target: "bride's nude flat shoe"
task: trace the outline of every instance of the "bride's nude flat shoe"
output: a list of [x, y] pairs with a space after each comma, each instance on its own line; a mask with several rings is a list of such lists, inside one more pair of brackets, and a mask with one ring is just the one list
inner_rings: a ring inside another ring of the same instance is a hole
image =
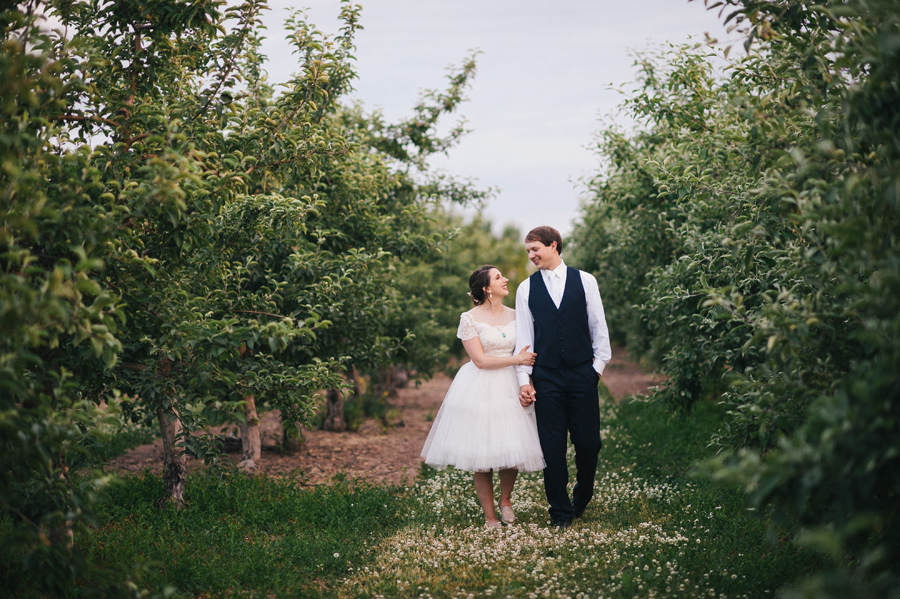
[[515, 522], [515, 515], [513, 510], [511, 506], [500, 506], [501, 518], [503, 522], [507, 524], [511, 524]]

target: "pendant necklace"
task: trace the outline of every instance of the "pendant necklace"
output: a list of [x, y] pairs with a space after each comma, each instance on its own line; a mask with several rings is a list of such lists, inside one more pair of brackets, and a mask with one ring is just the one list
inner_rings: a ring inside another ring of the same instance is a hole
[[[493, 319], [494, 318], [496, 318], [489, 308], [486, 308], [485, 311], [488, 312], [489, 317]], [[502, 339], [507, 337], [506, 333], [501, 331], [501, 335]], [[500, 325], [500, 326], [494, 325], [496, 328], [500, 328], [506, 325]], [[501, 314], [502, 316], [502, 311]]]

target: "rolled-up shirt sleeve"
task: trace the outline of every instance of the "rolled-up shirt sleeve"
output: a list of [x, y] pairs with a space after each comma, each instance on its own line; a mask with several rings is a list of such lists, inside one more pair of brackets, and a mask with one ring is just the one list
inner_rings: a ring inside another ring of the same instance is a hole
[[[517, 288], [516, 297], [516, 344], [515, 353], [518, 354], [526, 345], [530, 345], [530, 351], [534, 351], [534, 320], [529, 306], [530, 284], [530, 279], [526, 278]], [[529, 384], [532, 371], [532, 365], [518, 365], [516, 368], [518, 380], [520, 386]]]
[[602, 302], [597, 282], [594, 276], [584, 271], [580, 271], [582, 283], [584, 288], [587, 307], [588, 324], [592, 341], [593, 355], [593, 367], [598, 374], [602, 375], [607, 363], [612, 359], [609, 334]]

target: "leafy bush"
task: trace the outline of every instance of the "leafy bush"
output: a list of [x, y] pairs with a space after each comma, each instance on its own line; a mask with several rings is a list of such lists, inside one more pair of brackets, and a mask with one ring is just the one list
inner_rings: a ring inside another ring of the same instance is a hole
[[[262, 1], [189, 3], [177, 0], [102, 3], [30, 0], [0, 8], [0, 328], [0, 446], [10, 465], [0, 471], [0, 510], [19, 531], [24, 560], [42, 575], [50, 595], [86, 581], [76, 539], [88, 531], [105, 477], [77, 485], [66, 476], [82, 448], [98, 437], [95, 404], [119, 400], [134, 423], [161, 422], [167, 453], [165, 499], [182, 504], [183, 451], [212, 452], [217, 442], [188, 434], [210, 422], [241, 418], [244, 401], [252, 395], [261, 408], [277, 407], [288, 422], [308, 422], [315, 390], [340, 387], [348, 366], [373, 370], [397, 360], [412, 363], [424, 373], [435, 367], [435, 353], [416, 351], [417, 305], [425, 293], [400, 294], [393, 278], [411, 265], [428, 265], [450, 234], [434, 221], [435, 204], [482, 198], [472, 187], [429, 173], [428, 157], [451, 146], [463, 131], [458, 126], [442, 137], [436, 133], [439, 120], [457, 108], [476, 67], [472, 58], [451, 75], [445, 93], [426, 92], [411, 118], [393, 126], [343, 101], [354, 76], [353, 37], [359, 26], [359, 7], [343, 3], [340, 34], [326, 37], [297, 14], [288, 21], [298, 69], [279, 94], [266, 82], [264, 57], [260, 55]], [[51, 30], [41, 14], [49, 12], [62, 27]]]
[[599, 151], [611, 168], [595, 180], [596, 199], [585, 206], [583, 223], [575, 229], [580, 261], [613, 286], [619, 307], [609, 309], [619, 335], [663, 367], [671, 382], [655, 399], [684, 412], [706, 398], [719, 397], [731, 416], [713, 439], [723, 452], [708, 468], [713, 477], [743, 485], [751, 506], [793, 532], [798, 542], [818, 547], [835, 559], [834, 573], [797, 586], [796, 593], [835, 597], [850, 588], [853, 595], [892, 596], [900, 586], [898, 517], [900, 436], [900, 304], [900, 183], [900, 43], [900, 8], [890, 0], [800, 1], [727, 0], [715, 3], [746, 40], [747, 56], [730, 61], [721, 77], [713, 77], [700, 49], [674, 48], [657, 57], [640, 59], [642, 88], [622, 106], [643, 128], [634, 134], [601, 133]]

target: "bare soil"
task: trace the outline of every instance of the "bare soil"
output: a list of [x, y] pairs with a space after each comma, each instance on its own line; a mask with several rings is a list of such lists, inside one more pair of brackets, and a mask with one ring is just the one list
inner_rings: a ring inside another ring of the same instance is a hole
[[[305, 485], [316, 485], [333, 481], [337, 477], [387, 484], [412, 484], [423, 461], [419, 455], [432, 421], [452, 380], [443, 374], [431, 379], [398, 391], [398, 395], [391, 403], [393, 417], [385, 421], [378, 419], [367, 419], [356, 431], [336, 433], [319, 430], [304, 431], [305, 441], [301, 450], [292, 454], [285, 454], [280, 449], [282, 434], [280, 418], [277, 411], [266, 412], [261, 418], [262, 455], [258, 471], [274, 476], [290, 476]], [[648, 389], [662, 381], [659, 376], [648, 373], [628, 359], [624, 348], [613, 348], [613, 359], [607, 366], [602, 379], [617, 402], [628, 395], [647, 393]], [[161, 476], [163, 459], [162, 440], [137, 447], [109, 463], [106, 470], [122, 474], [148, 471]], [[203, 467], [195, 459], [188, 458], [188, 471]], [[241, 458], [238, 452], [229, 456], [235, 463]]]

